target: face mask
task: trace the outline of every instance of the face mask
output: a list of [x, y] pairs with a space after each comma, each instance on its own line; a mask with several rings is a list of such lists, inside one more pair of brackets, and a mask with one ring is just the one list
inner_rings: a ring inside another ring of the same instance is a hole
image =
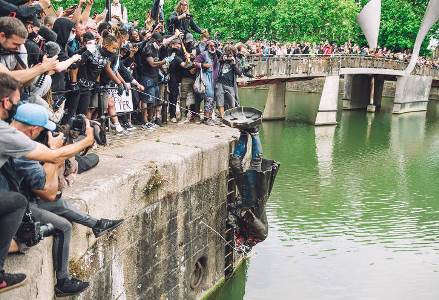
[[18, 105], [20, 104], [12, 104], [12, 108], [9, 110], [8, 111], [8, 118], [6, 120], [7, 123], [10, 123], [13, 119], [17, 111]]
[[76, 34], [72, 32], [71, 31], [68, 39], [68, 43], [69, 42], [75, 39], [76, 35]]
[[97, 48], [96, 44], [88, 44], [87, 43], [86, 48], [89, 52], [93, 53], [95, 52]]

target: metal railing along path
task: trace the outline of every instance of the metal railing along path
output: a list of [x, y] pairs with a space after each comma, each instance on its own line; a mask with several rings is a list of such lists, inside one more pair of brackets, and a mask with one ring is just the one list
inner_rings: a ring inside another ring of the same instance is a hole
[[[247, 63], [254, 65], [254, 70], [253, 72], [254, 78], [249, 80], [285, 78], [304, 77], [316, 77], [343, 74], [343, 70], [357, 70], [361, 69], [366, 70], [376, 70], [374, 73], [380, 73], [378, 70], [387, 70], [382, 74], [395, 75], [401, 75], [408, 65], [408, 62], [396, 59], [380, 58], [370, 56], [350, 55], [297, 55], [275, 56], [259, 56], [251, 55], [246, 58]], [[428, 65], [421, 65], [417, 64], [413, 75], [430, 76], [439, 81], [439, 68]]]

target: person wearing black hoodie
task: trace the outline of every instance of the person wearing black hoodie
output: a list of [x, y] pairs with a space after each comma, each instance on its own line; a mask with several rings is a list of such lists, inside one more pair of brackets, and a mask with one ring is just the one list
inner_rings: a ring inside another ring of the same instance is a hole
[[[52, 92], [54, 92], [56, 98], [54, 102], [64, 101], [64, 97], [66, 100], [66, 104], [67, 114], [64, 115], [63, 123], [67, 123], [76, 113], [79, 101], [79, 87], [76, 80], [77, 68], [74, 64], [68, 72], [64, 71], [65, 72], [55, 73], [52, 77]], [[53, 30], [57, 35], [56, 43], [60, 46], [61, 50], [58, 56], [59, 61], [63, 61], [68, 59], [68, 54], [67, 43], [75, 37], [75, 31], [74, 33], [75, 23], [67, 18], [58, 18], [53, 25]], [[68, 89], [73, 91], [67, 94], [56, 93]]]

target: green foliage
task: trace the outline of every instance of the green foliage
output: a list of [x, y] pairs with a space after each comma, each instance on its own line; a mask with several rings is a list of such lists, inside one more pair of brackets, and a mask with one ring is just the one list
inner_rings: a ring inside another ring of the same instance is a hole
[[[198, 24], [203, 28], [207, 28], [211, 32], [219, 32], [221, 39], [245, 40], [251, 38], [278, 41], [307, 41], [318, 42], [322, 40], [326, 40], [343, 43], [349, 40], [365, 44], [365, 39], [356, 21], [356, 17], [368, 0], [226, 0], [189, 0], [191, 12]], [[412, 48], [427, 5], [429, 0], [382, 0], [382, 22], [379, 42], [380, 46], [393, 49]], [[145, 17], [145, 12], [151, 8], [152, 0], [122, 0], [123, 4], [127, 7], [130, 19], [137, 19], [142, 23]], [[178, 0], [165, 0], [165, 13], [166, 19], [174, 9]], [[105, 0], [96, 0], [94, 6], [98, 12], [102, 10], [105, 4]], [[74, 0], [65, 0], [62, 5], [68, 6], [78, 2]], [[439, 26], [436, 26], [431, 32], [426, 40], [430, 39], [434, 32], [439, 32]]]

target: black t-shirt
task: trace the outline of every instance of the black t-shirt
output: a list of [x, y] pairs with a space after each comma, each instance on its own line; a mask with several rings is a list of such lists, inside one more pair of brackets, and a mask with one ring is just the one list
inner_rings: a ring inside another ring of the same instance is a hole
[[92, 53], [87, 49], [82, 55], [81, 64], [78, 73], [78, 77], [79, 81], [84, 80], [94, 82], [96, 82], [99, 76], [106, 65], [110, 62], [110, 58], [104, 56], [100, 48]]
[[185, 62], [184, 61], [183, 58], [179, 55], [176, 54], [173, 60], [170, 64], [169, 68], [169, 72], [171, 80], [178, 81], [176, 82], [181, 82], [182, 76], [183, 75], [182, 73], [184, 68], [181, 67], [181, 64]]
[[[66, 88], [66, 77], [67, 71], [62, 71], [64, 72], [57, 72], [52, 75], [52, 83], [51, 88], [53, 92], [58, 91], [64, 91]], [[63, 52], [58, 53], [58, 60], [60, 61], [64, 61], [68, 59], [67, 55]]]
[[147, 61], [148, 57], [152, 57], [154, 61], [159, 61], [159, 49], [156, 49], [153, 44], [149, 43], [145, 47], [142, 52], [141, 56], [142, 60], [142, 64], [139, 68], [139, 75], [143, 77], [147, 77], [157, 82], [159, 81], [159, 68], [155, 68], [151, 66], [150, 65]]
[[[109, 56], [110, 67], [116, 72], [119, 66], [116, 66], [116, 63], [120, 64], [121, 63], [119, 59], [118, 58], [118, 54], [115, 54], [110, 57]], [[102, 72], [100, 79], [100, 84], [103, 86], [107, 85], [112, 81], [106, 72]]]
[[234, 87], [235, 81], [234, 83], [235, 73], [235, 65], [225, 62], [224, 61], [221, 65], [220, 72], [219, 76], [218, 81], [223, 84], [230, 87]]

